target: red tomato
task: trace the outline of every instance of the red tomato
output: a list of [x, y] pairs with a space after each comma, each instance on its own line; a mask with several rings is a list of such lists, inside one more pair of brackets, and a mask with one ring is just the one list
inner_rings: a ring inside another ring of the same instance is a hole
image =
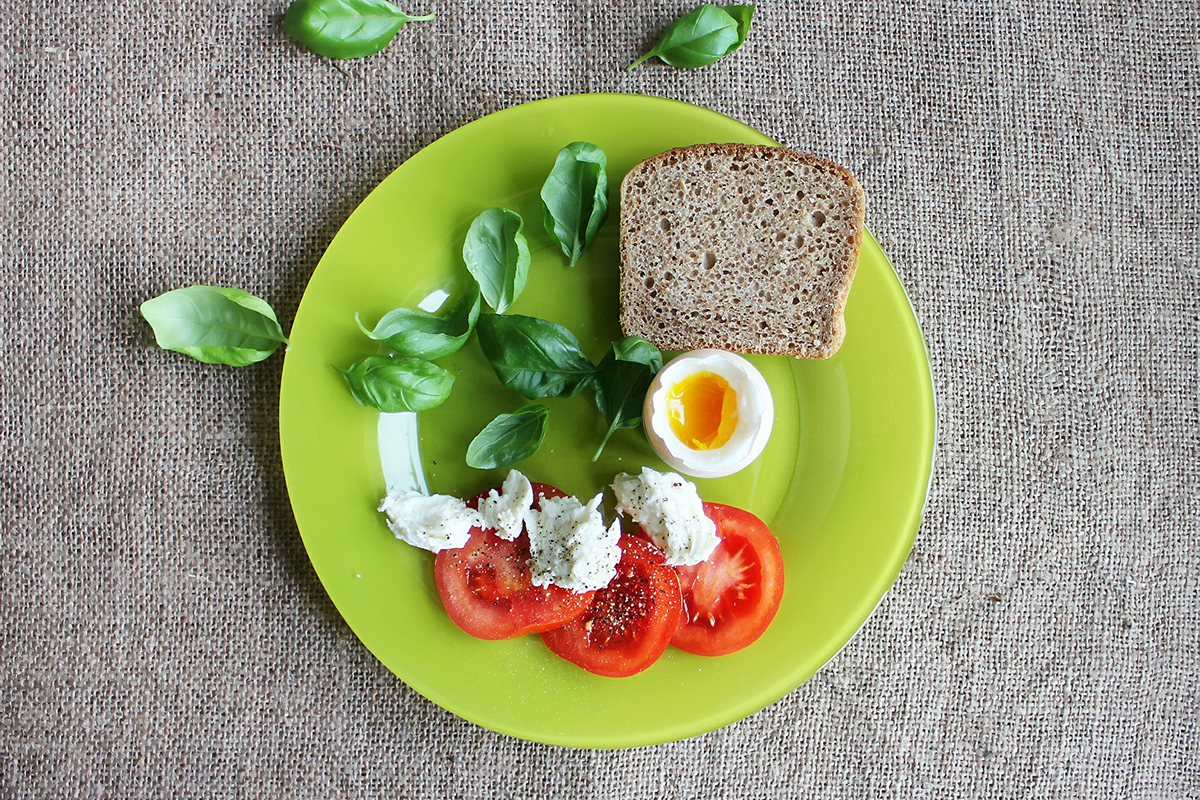
[[650, 543], [628, 536], [622, 536], [620, 542], [622, 553], [616, 576], [608, 587], [597, 591], [589, 607], [584, 613], [561, 628], [543, 633], [542, 638], [552, 652], [590, 672], [607, 677], [625, 677], [642, 671], [655, 662], [664, 652], [679, 624], [682, 602], [678, 580], [673, 570], [665, 565], [662, 553]]
[[764, 523], [749, 512], [715, 503], [705, 503], [705, 512], [716, 524], [720, 543], [707, 560], [698, 565], [676, 568], [683, 594], [685, 623], [675, 634], [671, 643], [686, 651], [705, 656], [720, 656], [740, 650], [755, 641], [767, 628], [778, 610], [784, 586], [783, 565], [777, 540]]
[[[448, 615], [464, 632], [482, 639], [503, 639], [557, 628], [583, 613], [592, 601], [592, 593], [578, 594], [556, 586], [534, 587], [528, 563], [531, 557], [528, 538], [524, 531], [515, 541], [505, 541], [489, 529], [474, 528], [466, 547], [438, 552], [435, 563], [435, 578], [439, 594]], [[535, 496], [558, 497], [566, 494], [551, 486], [533, 483]], [[475, 508], [483, 494], [468, 502]]]

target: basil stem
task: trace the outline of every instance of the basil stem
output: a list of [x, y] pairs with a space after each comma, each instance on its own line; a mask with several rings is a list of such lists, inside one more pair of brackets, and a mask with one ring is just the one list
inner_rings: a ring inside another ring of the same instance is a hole
[[385, 0], [295, 0], [288, 6], [283, 19], [283, 28], [288, 35], [319, 55], [340, 59], [360, 58], [371, 55], [385, 48], [407, 22], [433, 20], [435, 15], [411, 16]]
[[491, 208], [481, 213], [470, 225], [463, 248], [463, 258], [468, 270], [478, 283], [484, 299], [497, 313], [504, 313], [520, 295], [525, 285], [531, 260], [528, 244], [522, 232], [523, 220], [516, 212], [503, 208]]
[[480, 318], [477, 329], [480, 347], [502, 384], [529, 399], [573, 396], [590, 383], [596, 369], [585, 355], [577, 338], [563, 326], [544, 320], [527, 316], [485, 314]]
[[709, 65], [737, 50], [745, 40], [756, 8], [752, 5], [718, 6], [706, 3], [676, 20], [668, 27], [659, 41], [649, 52], [626, 68], [632, 70], [648, 59], [655, 56], [671, 66], [682, 68], [696, 68]]
[[472, 440], [467, 449], [466, 463], [473, 468], [486, 469], [506, 467], [531, 457], [541, 445], [546, 433], [549, 409], [541, 404], [529, 404], [512, 413], [498, 415]]
[[141, 303], [140, 312], [152, 327], [157, 344], [162, 348], [186, 354], [202, 362], [243, 366], [263, 360], [272, 354], [280, 344], [287, 342], [274, 311], [265, 301], [237, 288], [198, 285], [171, 291]]
[[376, 355], [362, 359], [347, 369], [334, 366], [344, 377], [354, 397], [361, 405], [389, 413], [406, 412], [419, 412], [433, 408], [444, 402], [450, 394], [454, 383], [454, 376], [443, 368], [422, 359], [407, 357], [394, 360], [386, 356]]
[[655, 376], [663, 367], [662, 355], [656, 347], [641, 337], [631, 336], [613, 344], [609, 352], [600, 362], [594, 385], [594, 400], [597, 408], [608, 424], [605, 434], [592, 459], [596, 462], [615, 430], [641, 425], [645, 396]]
[[465, 294], [441, 317], [419, 310], [399, 308], [385, 314], [372, 330], [368, 330], [356, 314], [356, 323], [368, 338], [385, 344], [398, 355], [416, 357], [432, 360], [449, 356], [460, 349], [473, 331], [480, 313], [481, 300], [478, 287], [472, 284]]
[[608, 210], [608, 182], [606, 172], [606, 158], [604, 152], [594, 144], [580, 141], [571, 143], [560, 150], [555, 163], [540, 192], [543, 209], [544, 226], [551, 240], [558, 244], [568, 259], [571, 266], [575, 266], [584, 249], [590, 244], [607, 218]]

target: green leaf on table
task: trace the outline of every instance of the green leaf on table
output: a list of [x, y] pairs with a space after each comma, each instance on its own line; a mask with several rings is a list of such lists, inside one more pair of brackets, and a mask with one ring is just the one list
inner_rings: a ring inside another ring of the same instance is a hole
[[523, 220], [516, 212], [503, 208], [490, 208], [480, 214], [470, 225], [463, 248], [463, 258], [468, 270], [478, 284], [484, 299], [496, 313], [504, 313], [520, 295], [526, 283], [531, 257], [526, 239], [522, 232]]
[[171, 291], [141, 303], [140, 313], [152, 326], [157, 344], [162, 348], [186, 354], [202, 362], [244, 366], [266, 359], [283, 343], [287, 342], [274, 312], [266, 302], [240, 289], [197, 285]]
[[649, 52], [626, 68], [632, 70], [648, 59], [656, 56], [669, 65], [681, 68], [696, 68], [710, 65], [738, 49], [746, 39], [754, 12], [754, 5], [718, 6], [706, 3], [676, 20], [668, 27], [659, 41]]
[[354, 397], [361, 405], [389, 413], [406, 412], [419, 412], [433, 408], [444, 402], [450, 394], [454, 383], [453, 375], [441, 367], [419, 358], [406, 357], [397, 359], [376, 355], [360, 360], [347, 369], [334, 366], [344, 377]]
[[645, 396], [655, 376], [664, 367], [661, 352], [652, 344], [639, 336], [631, 336], [614, 343], [609, 352], [600, 362], [593, 386], [595, 405], [609, 426], [592, 460], [597, 460], [615, 430], [638, 427], [642, 421]]
[[487, 425], [469, 444], [466, 456], [467, 465], [479, 469], [491, 469], [509, 466], [531, 457], [541, 445], [546, 433], [549, 409], [541, 404], [529, 404], [512, 413], [500, 414]]
[[737, 39], [726, 55], [735, 51], [745, 42], [755, 11], [755, 5], [729, 5], [720, 7], [737, 22]]
[[502, 384], [529, 399], [573, 396], [589, 384], [597, 369], [584, 354], [577, 338], [563, 326], [538, 318], [516, 315], [483, 314], [476, 328], [480, 347]]
[[386, 313], [372, 330], [368, 330], [356, 314], [356, 322], [364, 334], [371, 339], [385, 344], [398, 355], [415, 357], [432, 360], [449, 356], [460, 349], [473, 331], [480, 313], [481, 304], [480, 291], [473, 283], [467, 291], [442, 317], [419, 310], [400, 308]]
[[283, 19], [283, 28], [288, 35], [319, 55], [340, 59], [359, 58], [371, 55], [385, 48], [406, 23], [414, 21], [428, 21], [434, 19], [435, 15], [414, 16], [408, 14], [386, 0], [295, 0], [288, 6]]
[[540, 191], [543, 210], [544, 226], [551, 240], [559, 245], [571, 266], [575, 266], [584, 249], [589, 246], [605, 221], [608, 213], [608, 184], [605, 154], [596, 144], [581, 141], [571, 143], [559, 151], [555, 164]]

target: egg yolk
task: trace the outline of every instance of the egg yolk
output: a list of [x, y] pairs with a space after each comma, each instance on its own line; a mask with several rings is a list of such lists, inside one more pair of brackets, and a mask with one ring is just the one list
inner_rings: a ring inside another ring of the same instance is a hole
[[737, 425], [737, 393], [725, 379], [711, 372], [698, 372], [684, 378], [672, 386], [668, 392], [666, 409], [672, 431], [681, 442], [693, 450], [709, 450], [721, 447], [729, 441]]

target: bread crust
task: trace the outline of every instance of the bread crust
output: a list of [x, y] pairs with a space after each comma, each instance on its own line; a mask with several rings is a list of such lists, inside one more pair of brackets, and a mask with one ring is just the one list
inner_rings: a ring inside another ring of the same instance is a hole
[[[640, 335], [664, 349], [694, 349], [712, 347], [739, 352], [827, 359], [838, 351], [845, 336], [845, 308], [861, 250], [865, 217], [865, 195], [856, 178], [847, 169], [825, 159], [786, 148], [738, 143], [712, 143], [672, 149], [647, 159], [630, 170], [621, 183], [620, 282], [621, 326], [626, 335]], [[758, 341], [748, 346], [744, 328], [756, 322], [753, 309], [742, 309], [746, 317], [736, 328], [715, 326], [711, 330], [691, 331], [687, 337], [679, 338], [655, 329], [647, 314], [645, 292], [638, 287], [639, 273], [646, 266], [631, 263], [631, 240], [638, 235], [646, 236], [648, 232], [631, 230], [629, 210], [647, 198], [640, 197], [652, 177], [658, 170], [709, 163], [712, 158], [775, 163], [782, 170], [802, 166], [832, 177], [844, 184], [847, 195], [839, 207], [848, 213], [852, 234], [848, 241], [840, 242], [826, 285], [831, 295], [828, 309], [820, 310], [825, 323], [817, 335], [797, 337], [790, 341]]]

